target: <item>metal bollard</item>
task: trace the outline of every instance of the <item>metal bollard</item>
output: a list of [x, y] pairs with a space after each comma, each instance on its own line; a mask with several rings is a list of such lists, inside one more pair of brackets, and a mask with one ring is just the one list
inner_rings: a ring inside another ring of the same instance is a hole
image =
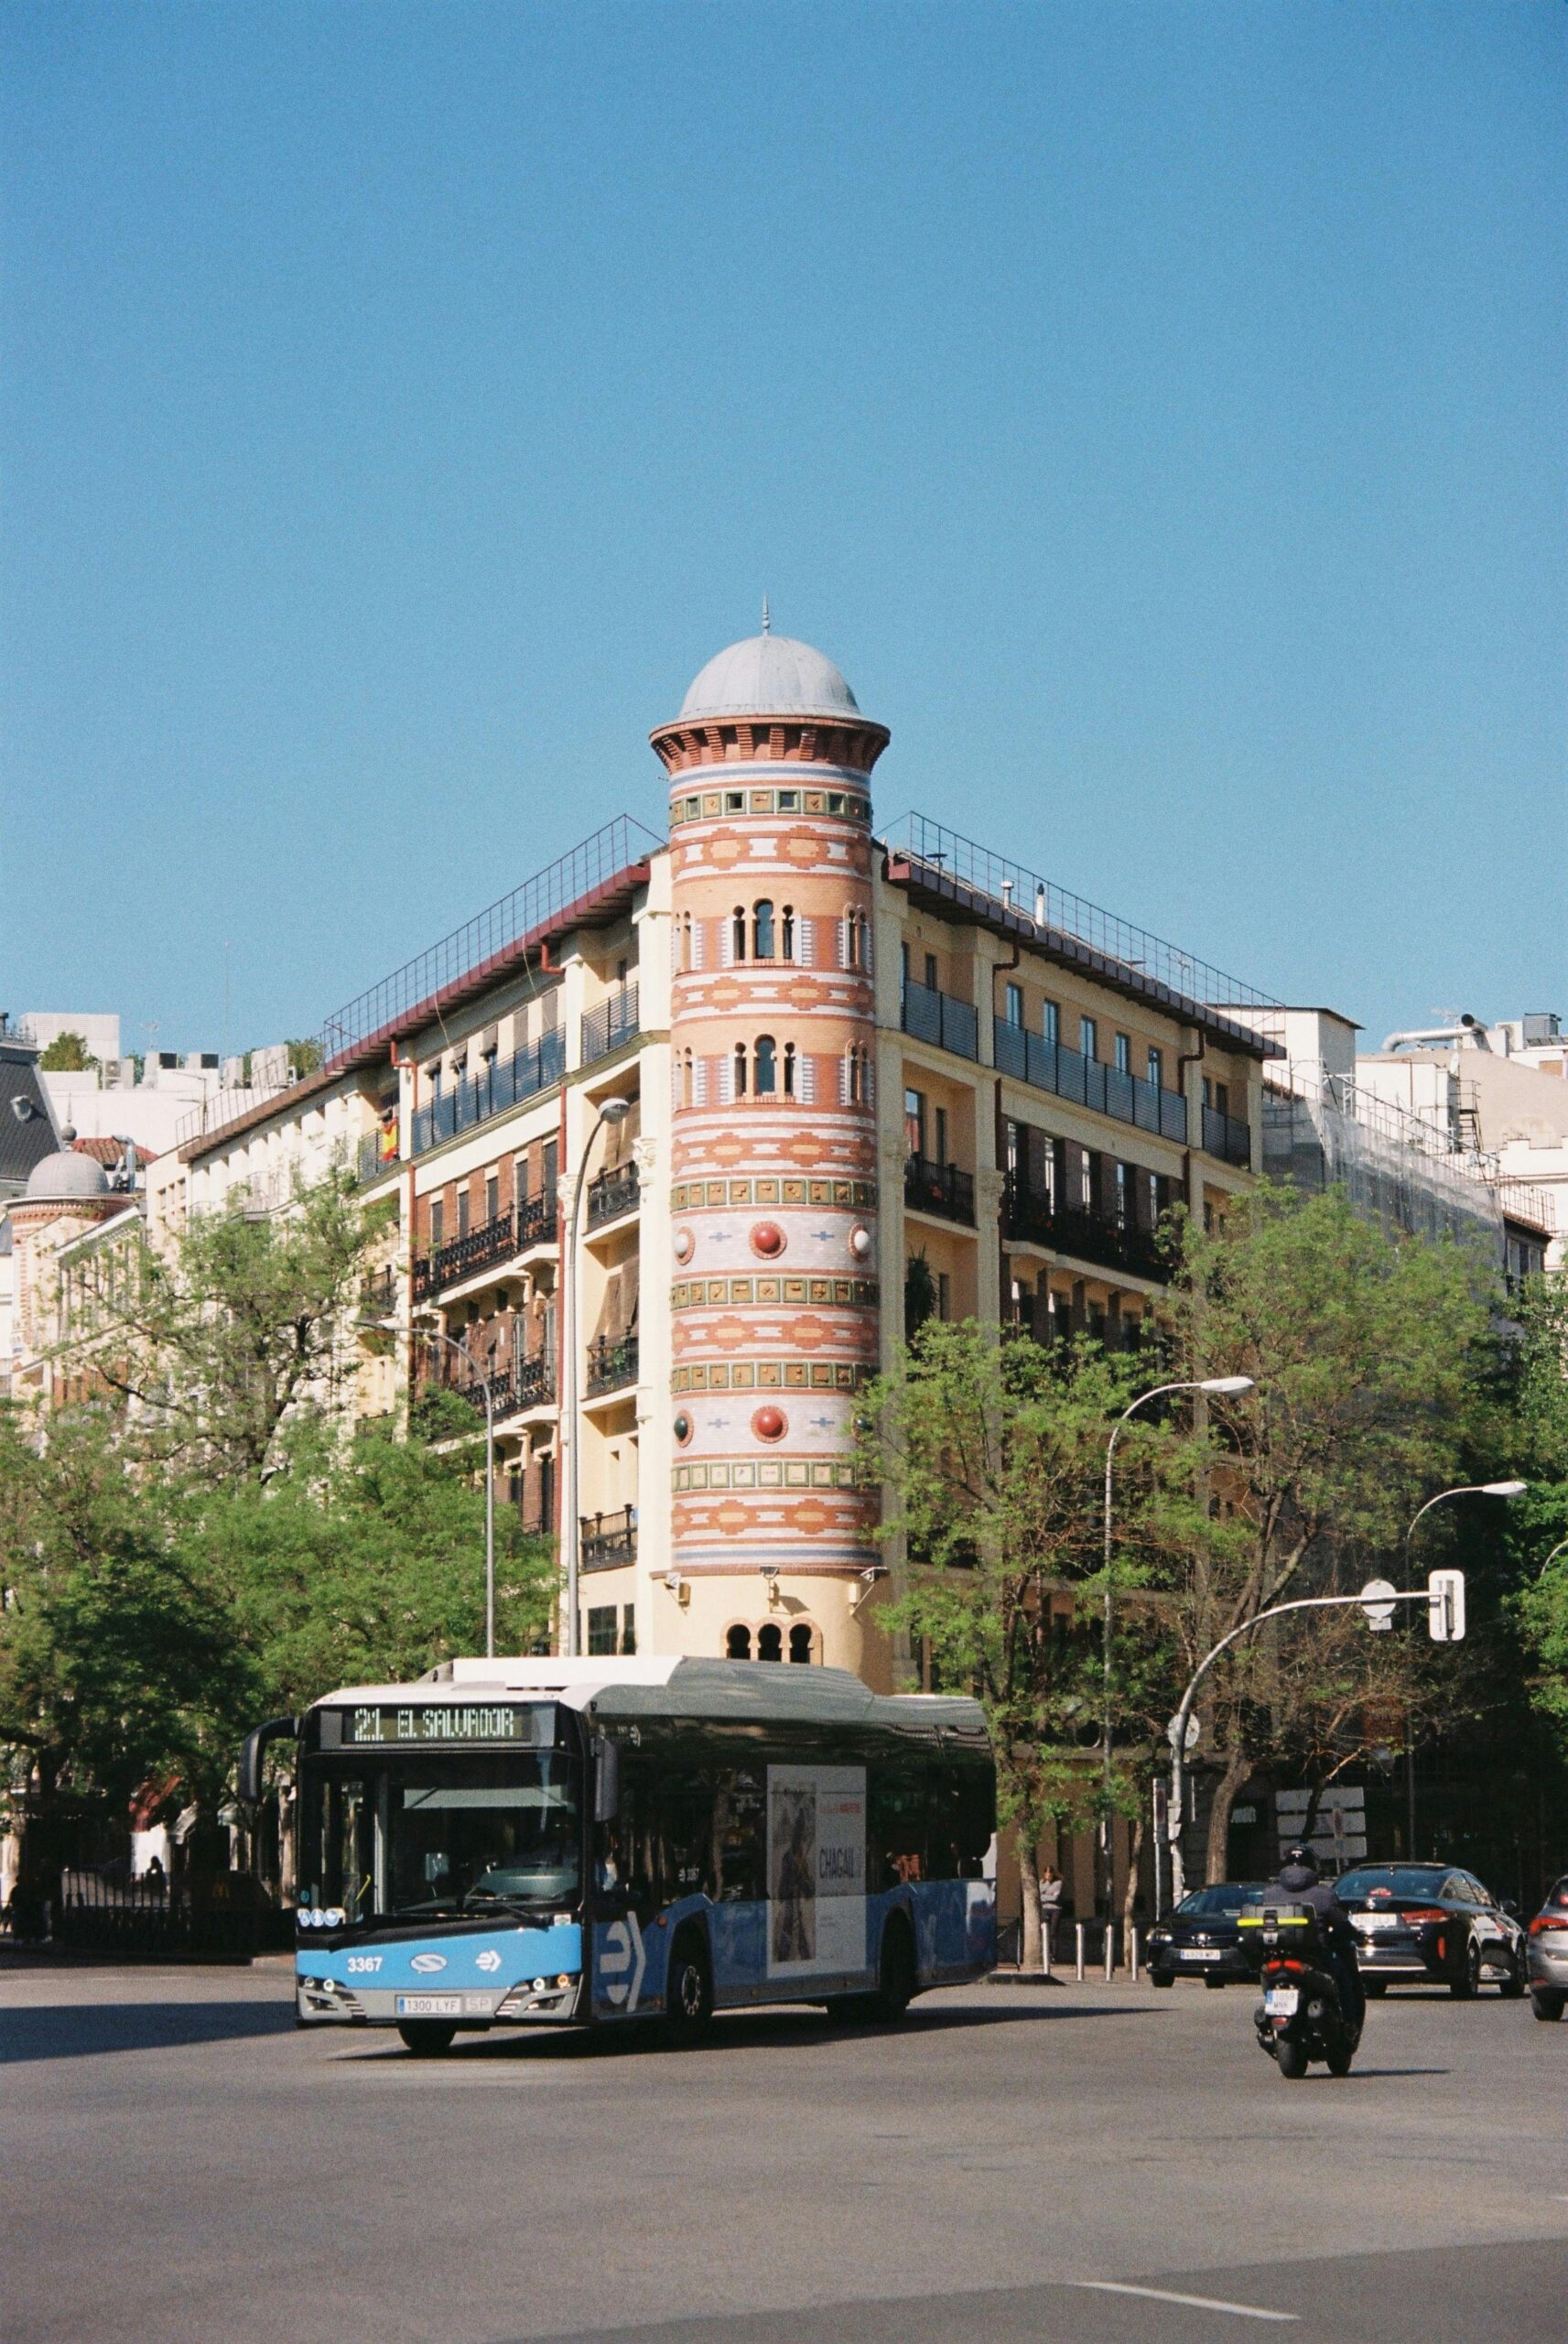
[[1076, 1976], [1077, 1983], [1085, 1980], [1085, 1952], [1086, 1932], [1084, 1923], [1080, 1921], [1076, 1924]]
[[1141, 1953], [1140, 1934], [1135, 1926], [1130, 1933], [1130, 1980], [1134, 1983], [1138, 1982], [1140, 1976], [1140, 1959]]
[[1112, 1982], [1114, 1977], [1116, 1940], [1114, 1921], [1108, 1921], [1105, 1927], [1104, 1945], [1104, 1976], [1106, 1983]]

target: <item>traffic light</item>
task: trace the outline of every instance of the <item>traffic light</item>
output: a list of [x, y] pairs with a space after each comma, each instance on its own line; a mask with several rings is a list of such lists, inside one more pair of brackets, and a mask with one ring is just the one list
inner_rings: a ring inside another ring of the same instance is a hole
[[1465, 1633], [1465, 1589], [1464, 1573], [1457, 1569], [1435, 1569], [1429, 1574], [1429, 1633], [1432, 1640], [1439, 1642], [1464, 1640]]

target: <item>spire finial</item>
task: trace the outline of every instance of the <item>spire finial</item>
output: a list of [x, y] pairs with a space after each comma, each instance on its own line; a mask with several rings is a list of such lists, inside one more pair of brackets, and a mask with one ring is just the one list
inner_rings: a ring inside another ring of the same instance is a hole
[[768, 597], [765, 592], [762, 599], [762, 631], [764, 635], [770, 635], [771, 629], [771, 619]]

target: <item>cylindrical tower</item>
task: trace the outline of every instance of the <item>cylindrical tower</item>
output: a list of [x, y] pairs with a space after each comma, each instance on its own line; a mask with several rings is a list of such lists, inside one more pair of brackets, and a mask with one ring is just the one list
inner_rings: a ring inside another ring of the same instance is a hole
[[697, 677], [677, 719], [651, 736], [671, 779], [673, 976], [672, 998], [673, 1562], [686, 1579], [736, 1577], [731, 1650], [800, 1659], [822, 1628], [806, 1579], [856, 1576], [875, 1562], [871, 1505], [852, 1470], [856, 1392], [877, 1369], [879, 1327], [869, 774], [890, 735], [862, 716], [843, 677], [815, 649], [767, 633], [722, 652]]

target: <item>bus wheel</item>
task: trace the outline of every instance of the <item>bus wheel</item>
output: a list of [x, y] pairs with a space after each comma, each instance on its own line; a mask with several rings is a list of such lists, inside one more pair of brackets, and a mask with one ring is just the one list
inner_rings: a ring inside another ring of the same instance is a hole
[[894, 2023], [903, 2018], [918, 1987], [914, 1943], [908, 1923], [900, 1914], [890, 1918], [883, 1930], [878, 1989], [870, 2001], [870, 2014], [885, 2024]]
[[699, 1933], [688, 1928], [678, 1935], [670, 1955], [665, 2000], [665, 2031], [671, 2042], [683, 2043], [694, 2040], [708, 2027], [713, 2011], [711, 1975], [705, 1944]]
[[452, 2025], [425, 2022], [407, 2022], [399, 2024], [398, 2031], [406, 2049], [415, 2056], [423, 2057], [441, 2056], [450, 2049], [457, 2029]]

